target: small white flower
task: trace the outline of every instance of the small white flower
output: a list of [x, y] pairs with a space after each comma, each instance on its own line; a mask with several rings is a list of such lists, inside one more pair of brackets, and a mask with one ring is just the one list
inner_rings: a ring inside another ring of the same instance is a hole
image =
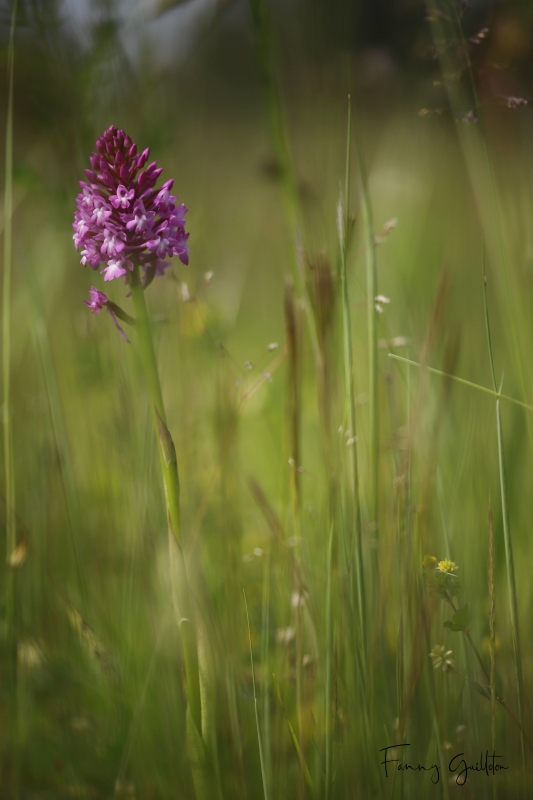
[[455, 662], [449, 657], [453, 654], [451, 650], [446, 650], [443, 645], [435, 645], [430, 652], [430, 656], [432, 660], [434, 669], [438, 671], [439, 667], [445, 673], [452, 671], [455, 667]]

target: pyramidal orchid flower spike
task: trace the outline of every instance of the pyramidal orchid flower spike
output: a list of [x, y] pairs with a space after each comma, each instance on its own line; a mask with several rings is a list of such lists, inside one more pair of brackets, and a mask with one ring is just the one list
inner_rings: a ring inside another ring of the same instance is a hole
[[[81, 264], [101, 272], [104, 282], [125, 278], [135, 311], [135, 320], [93, 285], [85, 304], [94, 313], [100, 313], [105, 307], [123, 337], [128, 340], [117, 319], [135, 326], [134, 342], [142, 364], [158, 446], [166, 501], [172, 593], [183, 649], [187, 688], [187, 742], [198, 800], [212, 796], [199, 787], [205, 787], [209, 760], [207, 756], [213, 741], [214, 704], [207, 699], [213, 695], [204, 662], [209, 648], [189, 586], [185, 558], [182, 550], [178, 467], [176, 451], [168, 428], [145, 293], [146, 288], [156, 276], [162, 275], [169, 264], [166, 259], [176, 255], [184, 264], [188, 263], [187, 234], [185, 230], [186, 207], [171, 194], [173, 180], [167, 180], [159, 189], [155, 187], [162, 171], [154, 161], [146, 167], [150, 150], [137, 154], [137, 147], [126, 133], [112, 126], [96, 142], [96, 152], [91, 155], [91, 169], [85, 170], [87, 181], [81, 181], [73, 227], [75, 247], [81, 252]], [[199, 635], [203, 643], [199, 646]]]
[[169, 265], [168, 258], [177, 255], [184, 265], [188, 263], [187, 241], [189, 234], [185, 232], [185, 215], [187, 210], [184, 204], [177, 204], [177, 198], [171, 194], [173, 179], [168, 180], [158, 189], [156, 185], [162, 171], [154, 160], [145, 168], [149, 155], [149, 148], [138, 154], [136, 145], [124, 131], [111, 126], [99, 138], [90, 159], [92, 169], [85, 169], [87, 181], [80, 181], [81, 192], [77, 196], [73, 238], [76, 249], [81, 252], [81, 264], [100, 271], [106, 281], [125, 277], [127, 283], [136, 263], [142, 269], [141, 282], [145, 287], [157, 276], [162, 275]]

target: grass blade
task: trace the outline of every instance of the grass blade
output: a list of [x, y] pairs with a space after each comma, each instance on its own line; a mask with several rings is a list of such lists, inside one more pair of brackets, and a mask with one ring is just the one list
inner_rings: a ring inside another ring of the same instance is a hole
[[[488, 581], [489, 603], [489, 637], [490, 671], [491, 727], [491, 746], [494, 753], [496, 745], [495, 720], [496, 708], [495, 665], [495, 653], [496, 649], [495, 642], [496, 633], [495, 624], [496, 594], [494, 541], [492, 509], [489, 504], [488, 523]], [[497, 791], [496, 782], [494, 782], [493, 789], [493, 796], [497, 797]]]
[[265, 762], [265, 773], [268, 785], [272, 786], [272, 760], [271, 737], [271, 714], [269, 698], [269, 682], [270, 640], [271, 566], [272, 553], [270, 546], [265, 555], [263, 576], [262, 617], [261, 632], [261, 656], [264, 667], [264, 675], [262, 683], [262, 701], [263, 721], [265, 736], [264, 754]]
[[266, 773], [264, 756], [261, 733], [259, 720], [258, 705], [256, 690], [252, 645], [248, 608], [245, 590], [243, 589], [248, 631], [250, 655], [252, 678], [255, 714], [258, 743], [262, 778], [263, 792], [265, 800], [269, 800], [269, 793]]
[[501, 393], [499, 389], [491, 389], [459, 377], [425, 365], [423, 365], [418, 362], [399, 356], [395, 354], [389, 353], [388, 356], [393, 359], [428, 371], [432, 373], [451, 380], [497, 398], [498, 400], [502, 399], [517, 405], [533, 412], [533, 406]]
[[[449, 7], [452, 17], [447, 24], [437, 15], [432, 26], [435, 44], [440, 59], [443, 81], [456, 122], [456, 128], [479, 214], [484, 224], [491, 249], [499, 263], [500, 270], [498, 276], [503, 282], [502, 293], [506, 298], [508, 325], [515, 365], [518, 372], [522, 394], [526, 397], [526, 376], [524, 359], [520, 345], [518, 308], [512, 286], [503, 229], [501, 206], [483, 122], [483, 117], [468, 46], [463, 28], [462, 18], [455, 3], [450, 3]], [[459, 82], [451, 78], [458, 69], [464, 70], [469, 83], [469, 91], [464, 91]], [[433, 2], [429, 0], [425, 3], [430, 13], [435, 11]], [[530, 420], [526, 420], [529, 437], [532, 433]], [[473, 111], [474, 117], [472, 123], [467, 120]]]
[[[511, 535], [507, 494], [503, 436], [500, 408], [500, 399], [501, 393], [499, 390], [496, 402], [496, 411], [498, 455], [503, 527], [508, 588], [511, 620], [513, 646], [515, 661], [517, 687], [518, 717], [520, 728], [522, 763], [525, 778], [526, 762], [526, 746], [524, 729], [523, 686], [522, 659], [518, 620], [518, 607], [517, 592]], [[487, 294], [487, 283], [485, 269], [485, 253], [483, 247], [483, 295], [486, 327], [488, 350], [494, 388], [496, 392], [496, 384], [494, 362], [488, 309]], [[491, 698], [494, 690], [491, 682]], [[493, 660], [491, 656], [491, 671]]]
[[326, 650], [325, 673], [325, 713], [326, 779], [325, 796], [326, 800], [331, 798], [333, 762], [333, 627], [334, 623], [332, 605], [333, 539], [333, 524], [331, 524], [329, 536], [327, 562], [326, 613]]
[[375, 526], [376, 534], [378, 529], [379, 439], [378, 389], [377, 374], [378, 341], [377, 332], [376, 303], [375, 299], [378, 293], [377, 265], [372, 208], [369, 194], [367, 171], [357, 125], [354, 125], [356, 152], [360, 176], [360, 190], [362, 213], [366, 239], [366, 266], [368, 353], [369, 385], [368, 392], [370, 444], [370, 461], [369, 468], [370, 482], [369, 505], [369, 523]]
[[340, 236], [341, 256], [341, 277], [343, 316], [343, 337], [345, 388], [345, 404], [348, 411], [348, 424], [353, 443], [351, 447], [351, 483], [353, 491], [354, 514], [355, 520], [354, 557], [357, 590], [359, 625], [364, 651], [366, 639], [366, 624], [361, 516], [357, 441], [356, 428], [354, 374], [354, 366], [352, 340], [352, 330], [347, 277], [347, 266], [351, 226], [349, 208], [350, 183], [351, 121], [351, 99], [349, 95], [348, 102], [344, 206], [339, 205]]
[[313, 788], [313, 783], [307, 764], [303, 755], [296, 735], [286, 712], [282, 699], [279, 685], [273, 674], [274, 683], [278, 700], [288, 727], [290, 737], [301, 766], [307, 785], [311, 788]]
[[3, 345], [2, 350], [3, 410], [2, 419], [4, 443], [5, 495], [6, 519], [6, 562], [7, 566], [6, 585], [6, 622], [9, 653], [9, 672], [11, 679], [15, 680], [16, 658], [15, 606], [16, 580], [16, 571], [9, 566], [10, 558], [16, 547], [15, 478], [14, 473], [11, 412], [11, 294], [12, 248], [13, 182], [13, 96], [15, 41], [17, 0], [14, 0], [12, 12], [8, 51], [8, 102], [6, 128], [5, 165], [4, 220], [3, 274], [2, 324]]
[[522, 757], [524, 773], [526, 766], [526, 750], [523, 725], [523, 681], [521, 648], [518, 623], [518, 607], [516, 581], [515, 575], [507, 496], [504, 452], [502, 426], [499, 401], [496, 402], [498, 451], [504, 539], [511, 621], [513, 646], [515, 661], [517, 685], [518, 717], [520, 728]]

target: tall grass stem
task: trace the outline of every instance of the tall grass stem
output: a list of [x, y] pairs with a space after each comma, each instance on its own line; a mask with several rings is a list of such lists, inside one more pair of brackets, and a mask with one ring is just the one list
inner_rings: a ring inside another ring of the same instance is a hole
[[17, 10], [17, 0], [13, 2], [8, 50], [8, 101], [6, 121], [5, 168], [3, 267], [2, 328], [2, 350], [3, 408], [2, 418], [5, 483], [6, 533], [6, 621], [9, 665], [8, 670], [11, 680], [15, 680], [16, 658], [15, 604], [16, 600], [16, 570], [10, 567], [10, 558], [16, 547], [15, 476], [14, 471], [11, 406], [11, 289], [12, 267], [12, 226], [13, 204], [13, 106], [14, 84], [15, 40]]
[[[496, 401], [496, 412], [498, 455], [503, 527], [508, 588], [513, 646], [515, 661], [518, 714], [520, 729], [522, 762], [524, 775], [526, 770], [526, 745], [524, 729], [524, 702], [521, 646], [519, 630], [517, 592], [507, 495], [506, 474], [502, 424], [500, 408], [500, 397]], [[483, 296], [488, 350], [494, 389], [497, 390], [487, 297], [487, 283], [485, 267], [485, 249], [483, 245]]]
[[326, 751], [325, 766], [325, 800], [329, 800], [332, 791], [333, 769], [333, 738], [334, 732], [333, 703], [334, 633], [333, 604], [332, 600], [333, 588], [333, 563], [334, 527], [331, 522], [329, 534], [327, 555], [326, 598], [325, 606], [326, 620], [326, 630], [325, 687], [325, 747]]
[[339, 210], [342, 214], [341, 247], [341, 276], [343, 319], [343, 338], [345, 393], [345, 403], [348, 413], [349, 436], [353, 439], [350, 449], [351, 461], [351, 486], [353, 494], [353, 503], [355, 530], [353, 550], [356, 578], [359, 626], [364, 652], [366, 639], [366, 619], [362, 533], [359, 477], [356, 417], [355, 408], [354, 364], [352, 338], [352, 327], [347, 274], [347, 269], [350, 241], [350, 173], [351, 151], [351, 99], [349, 95], [348, 103], [345, 172], [344, 203]]
[[352, 106], [352, 114], [355, 146], [360, 178], [359, 182], [362, 216], [366, 242], [365, 256], [366, 260], [367, 322], [369, 431], [370, 440], [369, 477], [369, 524], [374, 527], [373, 535], [378, 536], [379, 446], [378, 344], [376, 300], [378, 293], [378, 280], [376, 250], [372, 206], [369, 192], [367, 171], [359, 129]]
[[270, 797], [266, 772], [264, 753], [259, 719], [258, 704], [256, 689], [251, 633], [246, 593], [243, 588], [243, 593], [245, 606], [248, 632], [252, 680], [256, 725], [257, 738], [259, 751], [264, 800], [269, 800]]

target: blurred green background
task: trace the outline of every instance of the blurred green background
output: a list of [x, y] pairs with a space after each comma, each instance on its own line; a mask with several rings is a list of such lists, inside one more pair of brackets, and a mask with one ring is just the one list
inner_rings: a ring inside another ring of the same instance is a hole
[[[263, 793], [242, 588], [246, 588], [271, 798], [452, 796], [489, 797], [530, 797], [531, 766], [522, 777], [519, 729], [501, 707], [496, 708], [496, 742], [510, 770], [493, 778], [469, 776], [468, 788], [416, 774], [385, 780], [379, 749], [395, 742], [402, 708], [409, 707], [406, 734], [421, 763], [432, 763], [436, 752], [490, 751], [491, 704], [458, 676], [432, 671], [429, 649], [439, 643], [452, 650], [458, 672], [486, 684], [461, 635], [442, 629], [449, 612], [439, 605], [427, 644], [417, 623], [423, 589], [421, 558], [427, 553], [457, 562], [476, 644], [488, 668], [487, 509], [493, 509], [496, 559], [497, 691], [518, 715], [502, 516], [494, 398], [388, 359], [389, 351], [491, 387], [483, 299], [482, 256], [485, 236], [488, 299], [497, 379], [504, 373], [503, 393], [529, 403], [533, 397], [530, 355], [533, 343], [532, 110], [508, 98], [532, 98], [533, 16], [529, 2], [473, 3], [464, 11], [463, 28], [468, 43], [453, 40], [439, 62], [423, 2], [264, 2], [268, 31], [256, 28], [247, 2], [128, 3], [28, 0], [18, 6], [13, 97], [13, 258], [10, 360], [17, 555], [8, 552], [0, 580], [0, 618], [10, 579], [15, 581], [16, 680], [10, 681], [5, 622], [2, 626], [0, 717], [0, 798], [194, 798], [184, 742], [186, 704], [179, 639], [170, 606], [164, 500], [147, 397], [135, 346], [125, 345], [106, 314], [92, 316], [82, 303], [93, 283], [103, 290], [102, 277], [79, 266], [71, 229], [78, 185], [97, 137], [111, 124], [125, 129], [141, 149], [148, 146], [188, 211], [190, 266], [175, 264], [149, 287], [148, 298], [169, 421], [178, 454], [186, 550], [191, 581], [211, 623], [217, 665], [219, 764], [218, 797], [257, 798]], [[351, 158], [351, 208], [355, 221], [348, 265], [368, 609], [370, 644], [361, 667], [349, 623], [350, 565], [334, 550], [334, 720], [324, 719], [327, 557], [333, 481], [341, 488], [335, 531], [351, 538], [337, 208], [344, 186], [348, 92], [353, 98], [352, 125], [363, 147], [376, 234], [393, 219], [396, 223], [376, 248], [379, 293], [386, 297], [378, 322], [379, 518], [377, 533], [371, 517], [365, 240], [357, 159]], [[299, 255], [313, 310], [323, 323], [327, 376], [318, 376], [305, 316], [300, 308], [301, 540], [291, 513], [289, 387], [284, 306], [286, 276], [295, 273], [294, 240], [284, 198], [283, 166], [273, 144], [264, 64], [281, 102], [302, 222]], [[533, 417], [517, 405], [502, 404], [507, 489], [522, 642], [524, 728], [532, 733], [533, 644], [529, 632], [533, 600], [530, 577]], [[12, 5], [1, 5], [0, 150], [4, 150], [8, 93], [8, 42]], [[314, 788], [305, 787], [271, 677], [273, 671], [312, 774]], [[306, 623], [301, 643], [295, 641], [299, 603], [294, 587], [294, 562], [305, 574]], [[331, 724], [335, 779], [324, 787], [324, 735]], [[107, 285], [109, 298], [131, 312], [127, 289], [118, 281]], [[0, 529], [5, 548], [5, 469], [2, 465]], [[479, 96], [478, 122], [462, 121], [474, 104], [470, 73]], [[373, 676], [363, 712], [359, 671]], [[303, 669], [300, 708], [295, 700], [296, 675]], [[329, 417], [325, 420], [320, 391], [327, 393]]]

